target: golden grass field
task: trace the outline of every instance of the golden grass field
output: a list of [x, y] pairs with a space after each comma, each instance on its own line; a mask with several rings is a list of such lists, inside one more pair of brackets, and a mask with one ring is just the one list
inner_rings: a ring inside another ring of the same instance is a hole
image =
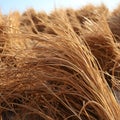
[[112, 13], [103, 5], [96, 7], [92, 5], [88, 5], [78, 10], [68, 9], [57, 9], [49, 14], [42, 12], [37, 12], [32, 9], [28, 9], [22, 15], [18, 12], [14, 12], [4, 15], [0, 14], [0, 108], [1, 120], [120, 120], [120, 7], [116, 8]]

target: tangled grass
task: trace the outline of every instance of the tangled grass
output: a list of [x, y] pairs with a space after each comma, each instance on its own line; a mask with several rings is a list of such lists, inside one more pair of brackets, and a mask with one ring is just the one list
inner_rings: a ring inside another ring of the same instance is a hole
[[21, 14], [17, 12], [11, 13], [8, 16], [0, 15], [0, 85], [0, 111], [2, 120], [118, 120], [120, 117], [120, 107], [119, 100], [120, 94], [119, 89], [120, 69], [119, 61], [120, 63], [119, 30], [119, 8], [112, 13], [110, 13], [104, 5], [97, 7], [89, 5], [77, 11], [71, 9], [63, 10], [64, 9], [56, 10], [50, 14], [47, 14], [43, 12], [37, 13], [32, 9], [27, 10], [25, 13]]

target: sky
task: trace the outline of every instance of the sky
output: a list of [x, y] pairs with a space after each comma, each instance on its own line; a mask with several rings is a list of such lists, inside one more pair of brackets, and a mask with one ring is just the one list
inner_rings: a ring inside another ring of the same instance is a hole
[[4, 14], [8, 14], [10, 12], [17, 10], [21, 12], [22, 12], [29, 8], [33, 8], [38, 11], [46, 11], [48, 13], [52, 11], [56, 8], [69, 8], [78, 9], [86, 5], [87, 4], [100, 5], [102, 3], [103, 3], [111, 10], [115, 9], [120, 3], [120, 0], [0, 0], [0, 8], [2, 13]]

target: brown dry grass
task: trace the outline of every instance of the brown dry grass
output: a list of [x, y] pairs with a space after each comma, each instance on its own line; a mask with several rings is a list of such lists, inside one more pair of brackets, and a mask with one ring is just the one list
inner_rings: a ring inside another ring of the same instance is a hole
[[[71, 9], [65, 10], [56, 10], [48, 15], [45, 12], [37, 13], [32, 9], [27, 10], [24, 14], [20, 15], [18, 12], [12, 13], [7, 16], [0, 15], [0, 24], [0, 81], [1, 79], [0, 86], [0, 111], [3, 120], [77, 120], [118, 120], [120, 117], [120, 106], [117, 100], [120, 94], [119, 91], [119, 59], [120, 53], [117, 41], [111, 27], [108, 27], [112, 24], [107, 20], [112, 19], [109, 12], [105, 6], [95, 7], [91, 5], [76, 11]], [[114, 90], [117, 90], [117, 96], [115, 96]]]

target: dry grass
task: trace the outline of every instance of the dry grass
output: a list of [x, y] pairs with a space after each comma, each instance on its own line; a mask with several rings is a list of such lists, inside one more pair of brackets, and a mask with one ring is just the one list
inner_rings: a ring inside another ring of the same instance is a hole
[[95, 7], [91, 5], [76, 11], [71, 9], [65, 10], [56, 10], [48, 15], [45, 12], [37, 13], [32, 9], [27, 10], [24, 14], [20, 15], [18, 12], [12, 13], [7, 16], [1, 15], [0, 22], [0, 54], [1, 58], [0, 67], [0, 98], [0, 109], [2, 120], [76, 120], [118, 120], [120, 117], [120, 106], [117, 99], [120, 95], [119, 90], [119, 57], [120, 52], [117, 40], [111, 27], [109, 27], [111, 24], [108, 20], [113, 18], [105, 6]]

